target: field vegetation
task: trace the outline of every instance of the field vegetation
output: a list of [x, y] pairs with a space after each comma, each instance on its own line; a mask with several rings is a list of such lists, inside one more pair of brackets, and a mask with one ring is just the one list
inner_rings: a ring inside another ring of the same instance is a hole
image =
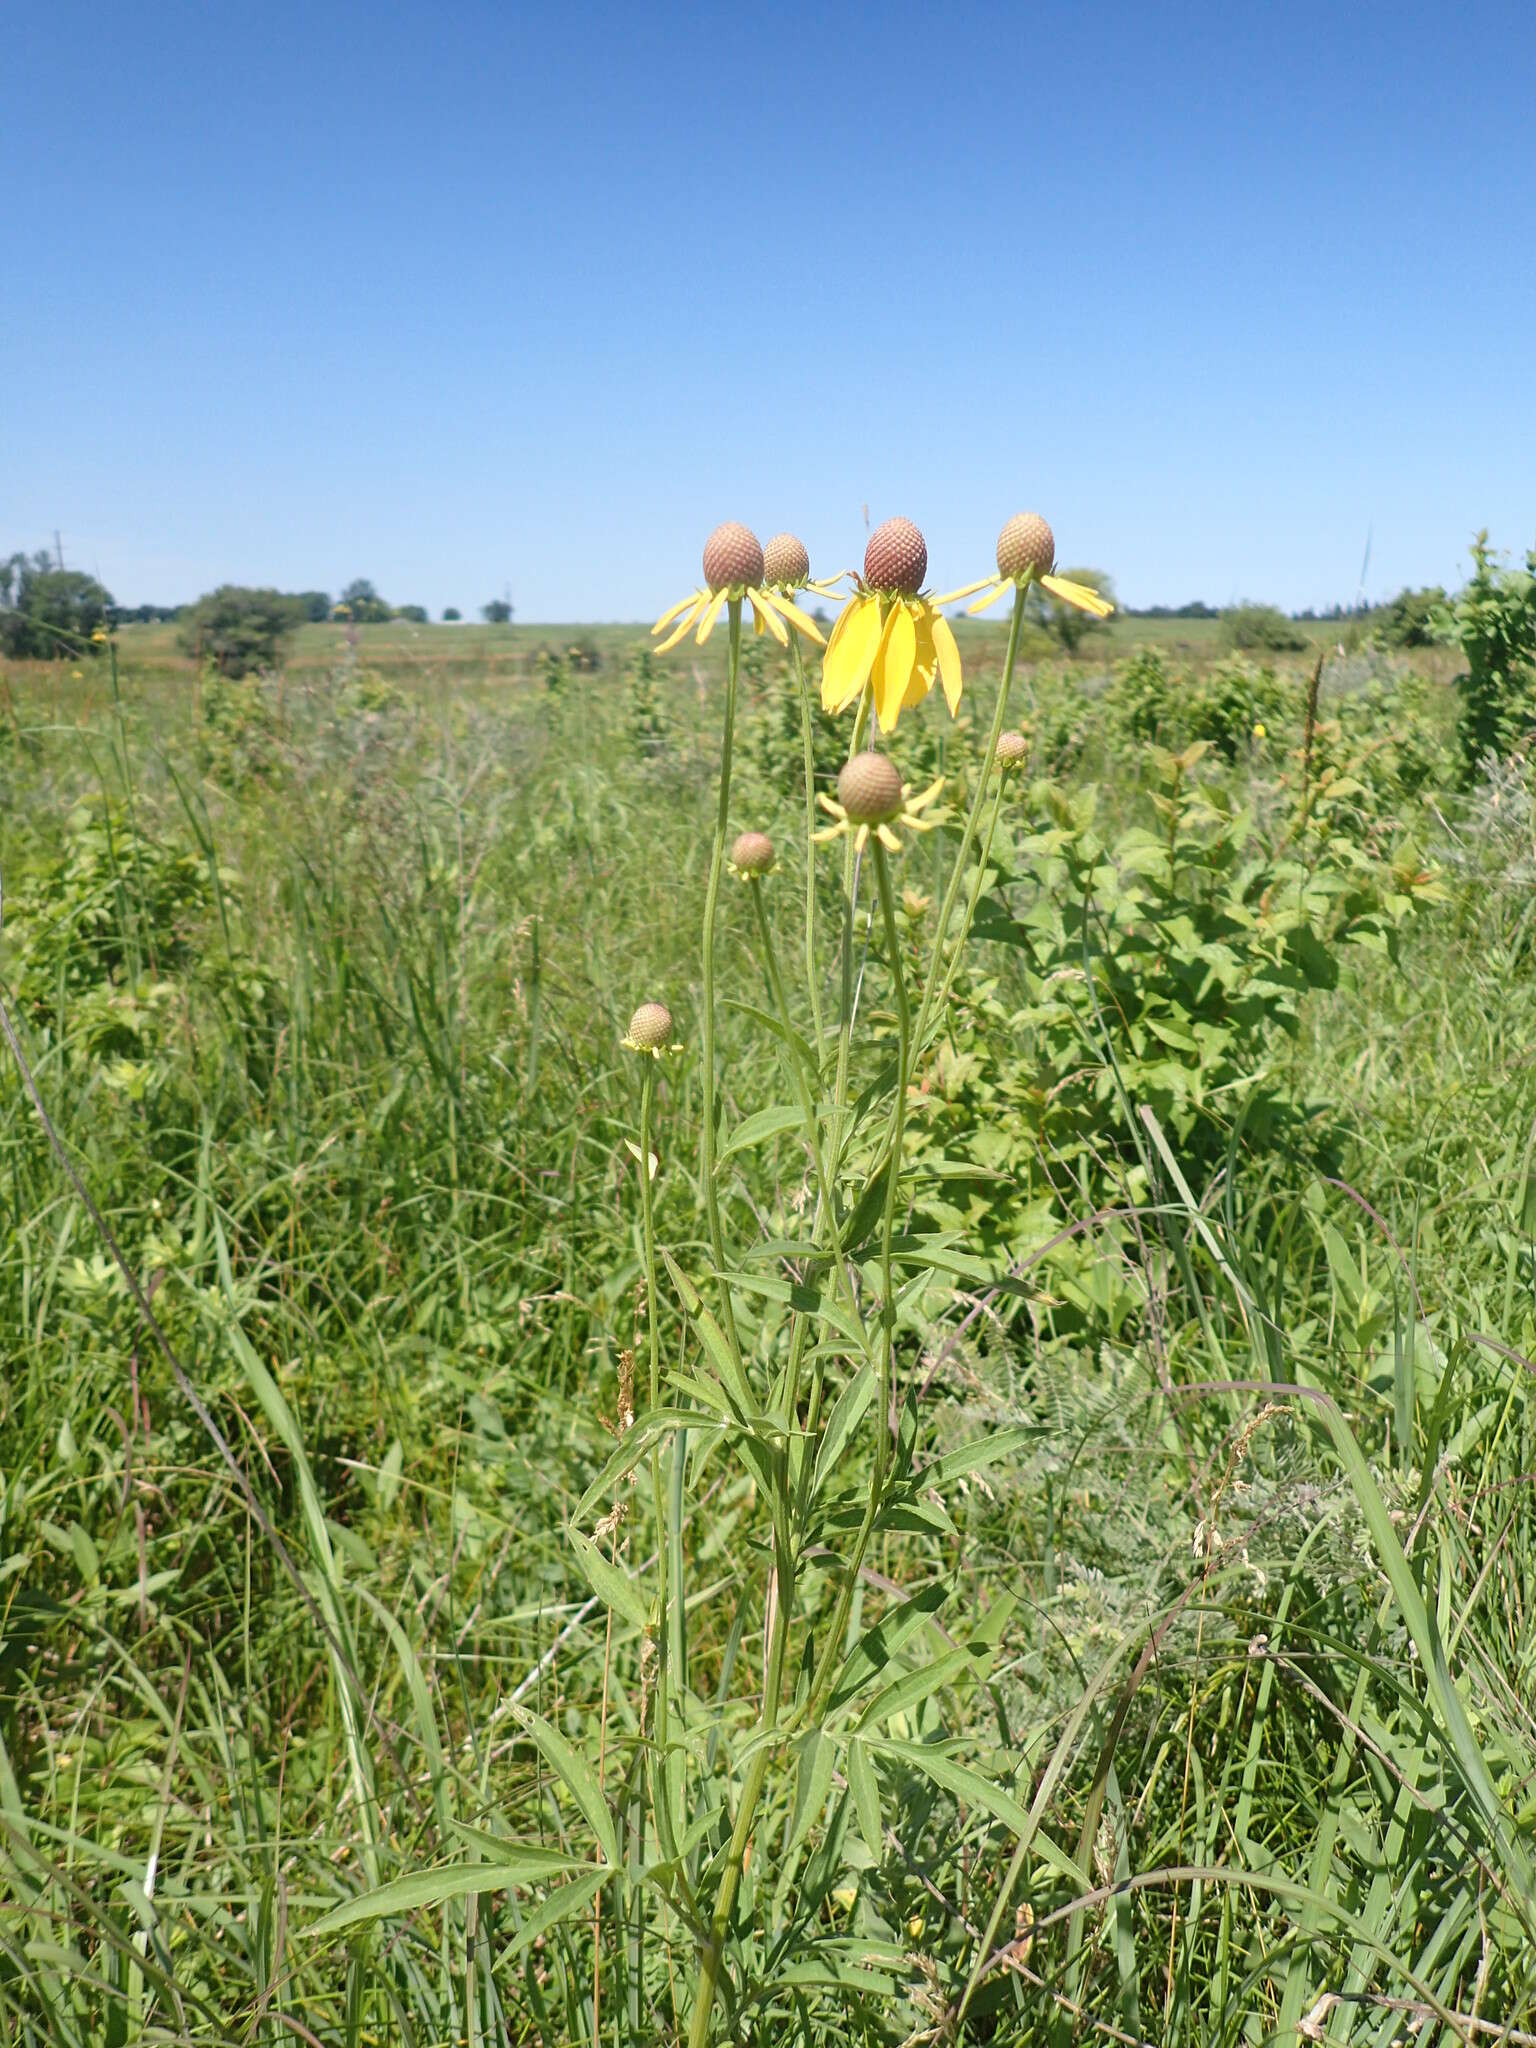
[[[933, 829], [808, 848], [807, 791], [835, 797], [855, 724], [805, 697], [793, 652], [748, 632], [732, 693], [726, 631], [660, 655], [639, 629], [285, 622], [281, 666], [238, 678], [192, 660], [174, 623], [122, 628], [97, 660], [7, 662], [0, 691], [0, 988], [38, 1095], [9, 1056], [0, 1077], [0, 2025], [25, 2048], [141, 2043], [1000, 2042], [1472, 2044], [1536, 2039], [1536, 1401], [1536, 767], [1530, 760], [1533, 585], [1482, 558], [1427, 645], [1342, 644], [1339, 622], [1287, 622], [1301, 646], [1235, 648], [1218, 618], [1111, 619], [1074, 646], [1029, 623], [1000, 718], [1010, 624], [962, 623], [963, 699], [905, 710], [889, 748]], [[722, 880], [708, 1001], [699, 938], [722, 827], [772, 835], [772, 871]], [[643, 1002], [671, 1012], [654, 1059], [623, 1044]], [[723, 715], [734, 694], [732, 788], [720, 807]]]

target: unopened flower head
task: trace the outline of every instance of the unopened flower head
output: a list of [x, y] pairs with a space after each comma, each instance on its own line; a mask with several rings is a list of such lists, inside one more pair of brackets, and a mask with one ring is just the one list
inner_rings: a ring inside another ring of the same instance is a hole
[[1055, 538], [1047, 521], [1037, 512], [1021, 512], [1008, 519], [999, 534], [996, 551], [997, 574], [947, 594], [941, 603], [981, 594], [967, 609], [973, 616], [988, 609], [1011, 588], [1021, 595], [1033, 582], [1061, 601], [1100, 619], [1109, 616], [1115, 607], [1095, 589], [1055, 573]]
[[822, 696], [824, 709], [835, 713], [858, 699], [867, 684], [872, 686], [875, 708], [882, 731], [893, 732], [902, 710], [923, 700], [939, 675], [951, 713], [957, 709], [962, 691], [962, 666], [952, 630], [937, 606], [921, 589], [927, 572], [927, 548], [921, 532], [911, 520], [899, 517], [885, 521], [871, 534], [865, 553], [864, 572], [833, 628], [823, 667]]
[[785, 532], [771, 537], [763, 548], [764, 580], [767, 585], [783, 590], [800, 588], [810, 580], [810, 563], [808, 551], [798, 536]]
[[999, 767], [1004, 771], [1022, 765], [1028, 754], [1028, 741], [1024, 733], [1018, 730], [1007, 730], [999, 735], [995, 752], [995, 758]]
[[628, 1031], [622, 1042], [627, 1049], [660, 1058], [666, 1052], [681, 1050], [672, 1040], [673, 1022], [671, 1014], [666, 1005], [658, 1001], [648, 1001], [638, 1006], [631, 1017]]
[[768, 632], [782, 645], [788, 645], [788, 627], [793, 627], [819, 646], [824, 643], [816, 626], [766, 574], [764, 550], [752, 531], [737, 521], [727, 521], [712, 532], [703, 550], [704, 585], [670, 608], [653, 626], [653, 635], [669, 631], [657, 652], [665, 653], [693, 630], [700, 646], [706, 641], [724, 605], [749, 603], [757, 634]]
[[738, 835], [730, 851], [729, 865], [738, 877], [747, 881], [758, 881], [774, 869], [776, 857], [773, 842], [768, 835], [759, 831], [748, 830]]
[[889, 757], [873, 749], [854, 755], [839, 773], [836, 799], [819, 792], [817, 802], [835, 822], [814, 835], [820, 843], [850, 834], [860, 852], [873, 834], [890, 852], [900, 852], [901, 842], [894, 829], [897, 824], [918, 832], [930, 829], [939, 819], [921, 816], [943, 788], [942, 776], [915, 798]]

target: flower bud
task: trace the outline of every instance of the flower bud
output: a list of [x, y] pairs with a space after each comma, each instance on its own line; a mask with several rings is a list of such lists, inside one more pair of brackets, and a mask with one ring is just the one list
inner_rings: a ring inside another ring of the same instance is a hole
[[630, 1019], [628, 1039], [637, 1050], [657, 1051], [666, 1047], [671, 1038], [673, 1023], [670, 1011], [664, 1004], [656, 1001], [641, 1003]]
[[995, 756], [998, 765], [1004, 769], [1020, 765], [1026, 760], [1028, 752], [1028, 742], [1026, 736], [1019, 730], [1007, 730], [1000, 734], [997, 742]]
[[775, 851], [771, 837], [759, 831], [747, 831], [740, 834], [733, 844], [729, 858], [731, 865], [741, 876], [755, 878], [767, 874], [774, 864]]
[[794, 534], [782, 533], [771, 538], [763, 547], [763, 580], [767, 585], [794, 588], [804, 584], [809, 579], [810, 567], [808, 550]]
[[852, 757], [841, 770], [838, 779], [838, 801], [853, 824], [878, 824], [896, 818], [902, 809], [903, 785], [899, 771], [888, 756], [874, 750], [868, 750]]

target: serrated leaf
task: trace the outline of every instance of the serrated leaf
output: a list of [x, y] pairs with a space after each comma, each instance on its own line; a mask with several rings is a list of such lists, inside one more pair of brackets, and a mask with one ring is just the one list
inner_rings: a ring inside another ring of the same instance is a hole
[[777, 1105], [749, 1115], [728, 1136], [718, 1155], [722, 1160], [738, 1151], [750, 1148], [786, 1131], [803, 1128], [804, 1118], [800, 1109], [787, 1105]]
[[567, 1788], [590, 1827], [607, 1862], [615, 1866], [619, 1860], [613, 1820], [603, 1793], [591, 1768], [563, 1736], [544, 1718], [526, 1710], [520, 1710], [519, 1717], [528, 1736], [536, 1745], [554, 1773]]
[[[334, 1908], [302, 1932], [311, 1937], [327, 1936], [353, 1925], [391, 1915], [405, 1915], [474, 1893], [483, 1893], [529, 1885], [567, 1874], [573, 1866], [570, 1859], [557, 1853], [502, 1845], [502, 1860], [440, 1867], [404, 1875]], [[595, 1873], [600, 1883], [609, 1873]]]
[[866, 1745], [856, 1736], [848, 1744], [846, 1761], [848, 1778], [861, 1834], [877, 1866], [883, 1862], [884, 1852], [878, 1780]]
[[575, 1529], [568, 1529], [567, 1535], [585, 1577], [593, 1590], [610, 1610], [621, 1617], [643, 1634], [650, 1626], [652, 1606], [635, 1581], [618, 1565], [603, 1555], [595, 1543]]

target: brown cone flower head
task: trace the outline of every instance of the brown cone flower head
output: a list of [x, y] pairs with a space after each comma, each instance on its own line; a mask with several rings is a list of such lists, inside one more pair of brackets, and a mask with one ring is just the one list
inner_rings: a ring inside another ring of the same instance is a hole
[[763, 547], [763, 579], [769, 585], [796, 589], [810, 578], [810, 564], [808, 552], [803, 542], [791, 533], [781, 533], [772, 537]]
[[996, 761], [1004, 768], [1020, 765], [1027, 758], [1028, 743], [1024, 734], [1017, 730], [1007, 730], [999, 735], [996, 748]]
[[868, 750], [852, 757], [841, 770], [838, 779], [838, 800], [850, 821], [856, 825], [881, 823], [896, 818], [902, 810], [903, 786], [899, 771], [889, 757], [874, 750]]
[[717, 527], [706, 542], [703, 554], [703, 572], [706, 583], [712, 592], [739, 585], [756, 587], [762, 583], [764, 572], [764, 555], [762, 547], [750, 529], [738, 522], [728, 521]]
[[730, 863], [739, 874], [748, 877], [760, 877], [772, 868], [775, 858], [775, 850], [771, 837], [759, 831], [745, 831], [736, 838], [730, 853]]
[[864, 581], [873, 590], [894, 595], [915, 596], [921, 589], [927, 574], [927, 550], [923, 535], [913, 522], [903, 517], [894, 517], [883, 522], [870, 536], [864, 559]]
[[652, 1001], [641, 1004], [635, 1011], [630, 1021], [628, 1038], [637, 1049], [656, 1052], [666, 1047], [671, 1039], [673, 1022], [670, 1011], [661, 1002]]
[[997, 543], [996, 557], [999, 574], [1016, 582], [1027, 575], [1044, 576], [1053, 570], [1055, 559], [1055, 542], [1050, 526], [1039, 513], [1023, 512], [1010, 518], [1000, 532]]

